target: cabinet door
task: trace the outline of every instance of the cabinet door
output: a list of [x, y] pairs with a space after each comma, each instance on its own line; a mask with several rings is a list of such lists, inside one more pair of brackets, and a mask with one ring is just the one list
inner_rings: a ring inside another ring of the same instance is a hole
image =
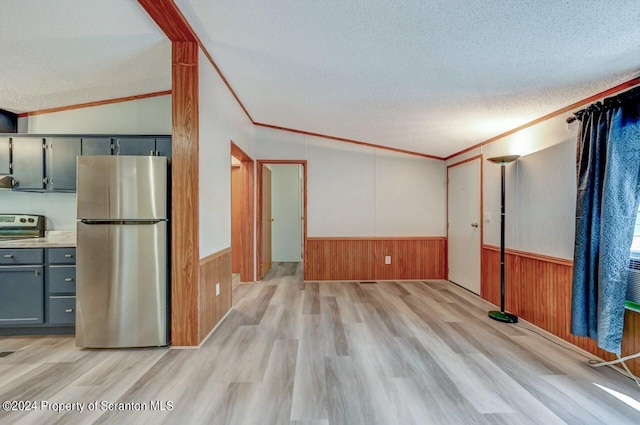
[[41, 190], [45, 188], [44, 181], [44, 139], [38, 138], [17, 137], [12, 139], [12, 147], [13, 177], [15, 181], [14, 190]]
[[82, 138], [82, 155], [112, 155], [112, 142], [111, 138]]
[[43, 323], [44, 309], [44, 293], [43, 266], [21, 266], [19, 267], [0, 267], [0, 325], [5, 326], [9, 326], [25, 324], [38, 324]]
[[151, 138], [117, 138], [115, 144], [115, 153], [118, 155], [138, 155], [147, 156], [155, 154], [155, 139]]
[[10, 141], [10, 137], [0, 137], [0, 174], [11, 174], [10, 167], [10, 147], [9, 149]]
[[166, 137], [168, 138], [157, 138], [155, 139], [156, 147], [156, 155], [161, 156], [171, 157], [171, 138]]
[[48, 147], [49, 156], [47, 166], [48, 188], [57, 191], [76, 191], [76, 166], [77, 156], [81, 154], [81, 138], [48, 138], [45, 143]]

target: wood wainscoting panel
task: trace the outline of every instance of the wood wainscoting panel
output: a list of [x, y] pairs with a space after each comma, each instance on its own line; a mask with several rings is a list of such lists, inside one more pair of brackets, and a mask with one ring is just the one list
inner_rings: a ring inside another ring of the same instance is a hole
[[[231, 248], [226, 249], [212, 254], [200, 260], [199, 265], [200, 270], [199, 299], [199, 341], [201, 342], [221, 320], [231, 307]], [[216, 284], [220, 282], [220, 294], [216, 297]]]
[[[505, 262], [506, 276], [506, 296], [505, 304], [506, 310], [535, 325], [603, 359], [613, 360], [615, 356], [597, 347], [596, 342], [589, 338], [576, 336], [570, 333], [571, 319], [571, 296], [573, 269], [572, 262], [569, 260], [512, 250], [506, 250]], [[500, 301], [500, 253], [498, 247], [484, 245], [482, 252], [482, 268], [481, 297], [497, 306]], [[630, 311], [626, 311], [621, 355], [626, 356], [640, 351], [640, 314]], [[626, 362], [630, 369], [636, 375], [640, 375], [640, 358]]]
[[[330, 238], [308, 238], [305, 254], [305, 280], [386, 280], [409, 279], [444, 279], [446, 275], [446, 237], [412, 237]], [[391, 256], [391, 264], [385, 264], [385, 256]]]

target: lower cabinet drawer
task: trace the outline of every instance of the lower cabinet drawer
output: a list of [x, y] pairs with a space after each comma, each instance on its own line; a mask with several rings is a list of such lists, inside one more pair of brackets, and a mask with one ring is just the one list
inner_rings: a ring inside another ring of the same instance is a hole
[[49, 289], [49, 293], [58, 293], [75, 294], [76, 290], [76, 266], [49, 266], [48, 269]]
[[75, 324], [76, 308], [76, 296], [51, 296], [49, 298], [48, 323], [53, 324]]

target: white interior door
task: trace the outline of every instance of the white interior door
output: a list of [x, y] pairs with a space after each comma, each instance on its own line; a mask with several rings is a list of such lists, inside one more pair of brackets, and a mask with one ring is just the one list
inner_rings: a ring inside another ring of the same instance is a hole
[[481, 231], [482, 223], [480, 219], [481, 185], [481, 158], [448, 168], [448, 263], [449, 271], [447, 279], [477, 294], [480, 294], [480, 265]]

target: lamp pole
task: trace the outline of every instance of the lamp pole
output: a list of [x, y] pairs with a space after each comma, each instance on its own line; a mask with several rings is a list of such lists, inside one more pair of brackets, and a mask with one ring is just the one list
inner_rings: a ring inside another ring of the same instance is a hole
[[505, 281], [505, 220], [506, 216], [505, 211], [505, 168], [506, 164], [516, 161], [521, 156], [517, 155], [508, 155], [510, 156], [505, 156], [489, 158], [487, 160], [493, 163], [499, 164], [501, 167], [501, 216], [500, 259], [500, 286], [501, 290], [500, 297], [500, 311], [490, 311], [487, 315], [491, 318], [498, 321], [508, 323], [516, 323], [519, 318], [515, 315], [505, 311], [505, 292], [506, 288]]

